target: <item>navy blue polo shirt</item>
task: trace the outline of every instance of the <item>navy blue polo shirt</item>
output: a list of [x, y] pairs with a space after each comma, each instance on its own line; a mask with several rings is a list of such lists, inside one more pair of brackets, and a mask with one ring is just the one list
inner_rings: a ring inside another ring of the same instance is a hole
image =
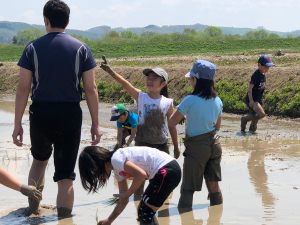
[[18, 63], [18, 66], [30, 70], [33, 74], [31, 98], [33, 102], [79, 102], [81, 99], [81, 95], [82, 91], [80, 87], [80, 82], [82, 78], [82, 73], [97, 66], [89, 48], [83, 43], [69, 35], [63, 32], [51, 32], [39, 38], [27, 45]]

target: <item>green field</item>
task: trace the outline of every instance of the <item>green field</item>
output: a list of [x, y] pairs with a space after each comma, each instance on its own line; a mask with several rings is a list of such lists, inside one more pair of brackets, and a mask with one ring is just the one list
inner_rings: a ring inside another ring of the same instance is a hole
[[[183, 85], [180, 76], [185, 68], [189, 67], [191, 62], [185, 58], [192, 58], [196, 55], [212, 56], [218, 65], [219, 71], [223, 76], [216, 84], [217, 91], [224, 103], [224, 112], [242, 113], [246, 111], [246, 107], [243, 102], [250, 76], [255, 66], [257, 55], [263, 53], [269, 53], [273, 55], [276, 51], [281, 50], [285, 53], [297, 53], [274, 58], [275, 63], [279, 65], [278, 69], [270, 71], [271, 75], [275, 72], [281, 76], [270, 76], [268, 79], [268, 88], [265, 95], [266, 99], [265, 104], [265, 108], [268, 114], [295, 117], [300, 117], [300, 99], [299, 72], [297, 72], [300, 61], [299, 53], [300, 51], [300, 38], [282, 38], [258, 40], [232, 39], [228, 38], [218, 39], [208, 39], [198, 40], [191, 38], [163, 38], [145, 39], [139, 38], [137, 39], [110, 39], [95, 41], [87, 41], [92, 51], [95, 58], [100, 59], [103, 54], [110, 58], [116, 58], [111, 61], [113, 66], [124, 72], [128, 69], [127, 74], [135, 74], [136, 77], [131, 81], [140, 88], [143, 88], [143, 84], [137, 83], [137, 70], [144, 67], [150, 67], [159, 65], [171, 70], [171, 74], [176, 75], [176, 79], [172, 81], [170, 90], [172, 98], [178, 103], [182, 97], [191, 92], [190, 88], [187, 84]], [[106, 101], [110, 102], [114, 101], [129, 102], [132, 100], [119, 84], [112, 83], [109, 79], [101, 77], [101, 80], [97, 80], [100, 101]], [[0, 45], [0, 65], [9, 64], [18, 60], [22, 53], [24, 46], [12, 45]], [[6, 93], [10, 90], [14, 90], [17, 79], [12, 76], [10, 71], [9, 66], [2, 66], [0, 77], [0, 92]], [[276, 83], [279, 79], [282, 82], [270, 87], [272, 83]], [[244, 55], [248, 58], [239, 57], [236, 55]], [[235, 78], [234, 73], [240, 74]], [[167, 58], [163, 56], [177, 56]], [[177, 91], [179, 83], [181, 88]], [[245, 64], [249, 67], [244, 69]]]
[[[215, 40], [213, 39], [201, 40], [186, 39], [184, 40], [166, 39], [141, 40], [143, 39], [133, 40], [103, 41], [94, 41], [88, 42], [89, 45], [95, 58], [99, 58], [103, 55], [110, 57], [136, 57], [141, 56], [145, 57], [150, 56], [178, 56], [200, 54], [215, 54], [219, 55], [228, 54], [256, 54], [273, 52], [280, 49], [285, 52], [300, 52], [300, 38], [283, 38], [263, 40], [237, 40], [233, 39]], [[10, 45], [0, 45], [0, 61], [17, 61], [21, 55], [24, 48], [24, 46]]]

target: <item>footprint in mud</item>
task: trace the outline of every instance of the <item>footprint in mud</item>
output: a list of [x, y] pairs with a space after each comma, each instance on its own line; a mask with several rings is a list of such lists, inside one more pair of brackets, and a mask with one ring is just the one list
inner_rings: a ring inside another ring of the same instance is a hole
[[28, 217], [28, 208], [20, 208], [13, 211], [8, 212], [8, 214], [1, 217], [0, 218], [0, 224], [12, 224], [16, 225], [27, 224], [33, 225], [42, 224], [58, 220], [57, 215], [56, 209], [54, 206], [48, 205], [41, 205], [41, 206], [37, 214], [32, 214]]

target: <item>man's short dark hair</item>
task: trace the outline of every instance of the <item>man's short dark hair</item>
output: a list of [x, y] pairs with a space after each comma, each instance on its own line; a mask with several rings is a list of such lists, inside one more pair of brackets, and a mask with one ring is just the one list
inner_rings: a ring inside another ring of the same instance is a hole
[[48, 18], [50, 22], [52, 28], [61, 28], [65, 29], [68, 24], [69, 21], [70, 9], [66, 3], [62, 1], [58, 0], [49, 0], [45, 5], [43, 11], [43, 13], [44, 17]]

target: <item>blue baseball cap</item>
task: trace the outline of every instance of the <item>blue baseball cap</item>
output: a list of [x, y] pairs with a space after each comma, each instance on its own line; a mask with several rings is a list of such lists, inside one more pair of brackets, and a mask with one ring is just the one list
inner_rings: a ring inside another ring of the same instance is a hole
[[185, 76], [186, 77], [196, 77], [197, 79], [201, 78], [204, 79], [213, 80], [216, 70], [216, 65], [208, 61], [204, 60], [197, 59], [194, 63], [191, 69]]
[[258, 60], [258, 64], [259, 63], [264, 66], [268, 67], [272, 67], [276, 65], [272, 62], [272, 58], [267, 55], [261, 55]]

